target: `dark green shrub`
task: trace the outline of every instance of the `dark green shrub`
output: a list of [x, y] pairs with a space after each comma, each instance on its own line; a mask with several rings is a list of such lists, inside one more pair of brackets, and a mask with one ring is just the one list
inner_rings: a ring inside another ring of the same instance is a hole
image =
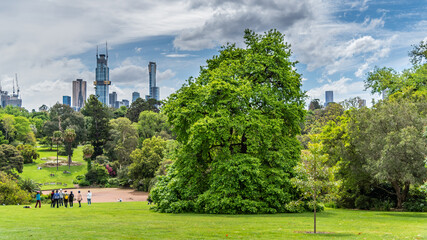
[[371, 199], [367, 196], [362, 195], [357, 198], [356, 197], [355, 203], [355, 207], [362, 210], [369, 210], [370, 208], [370, 203]]
[[90, 186], [90, 182], [85, 179], [83, 179], [78, 182], [79, 186]]
[[119, 185], [119, 179], [115, 178], [112, 178], [108, 179], [109, 188], [110, 187], [119, 187], [120, 183]]
[[108, 172], [104, 166], [98, 164], [94, 164], [90, 170], [86, 173], [85, 178], [90, 184], [95, 184], [102, 185], [106, 183], [107, 183], [108, 177], [109, 177]]

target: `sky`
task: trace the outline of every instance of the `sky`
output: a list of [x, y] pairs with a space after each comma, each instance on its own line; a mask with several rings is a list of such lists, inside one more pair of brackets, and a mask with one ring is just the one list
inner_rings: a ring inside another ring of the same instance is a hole
[[243, 47], [243, 32], [248, 28], [260, 34], [274, 28], [285, 34], [285, 40], [292, 45], [292, 60], [298, 61], [297, 70], [303, 76], [303, 90], [307, 91], [307, 102], [318, 97], [323, 103], [325, 90], [333, 90], [335, 102], [358, 96], [366, 99], [368, 103], [380, 97], [365, 91], [363, 82], [367, 73], [377, 66], [393, 67], [398, 71], [411, 67], [408, 54], [412, 46], [427, 38], [427, 0], [336, 0], [332, 1], [322, 0], [159, 0], [155, 1], [137, 0], [118, 1], [114, 0], [16, 0], [12, 1], [0, 1], [0, 78], [2, 90], [12, 92], [16, 72], [24, 108], [37, 110], [42, 105], [52, 106], [57, 102], [62, 103], [62, 95], [72, 96], [72, 81], [80, 77], [88, 82], [88, 95], [94, 93], [93, 82], [95, 78], [96, 58], [96, 47], [99, 46], [99, 53], [105, 53], [105, 42], [108, 42], [111, 91], [116, 91], [119, 99], [131, 99], [132, 92], [137, 91], [143, 96], [148, 95], [148, 61], [157, 62], [157, 84], [160, 89], [160, 96], [163, 100], [181, 87], [190, 76], [197, 77], [201, 66], [205, 65], [206, 60], [217, 54], [221, 45], [231, 42]]

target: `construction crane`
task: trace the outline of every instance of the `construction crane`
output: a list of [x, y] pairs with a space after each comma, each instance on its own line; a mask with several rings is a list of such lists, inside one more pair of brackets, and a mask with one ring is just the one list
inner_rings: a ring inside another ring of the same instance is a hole
[[20, 88], [19, 88], [17, 74], [16, 75], [16, 80], [17, 94], [18, 98], [20, 93]]

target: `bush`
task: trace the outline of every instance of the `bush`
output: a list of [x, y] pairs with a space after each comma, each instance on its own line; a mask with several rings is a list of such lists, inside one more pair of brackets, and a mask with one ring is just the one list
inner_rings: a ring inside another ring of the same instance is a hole
[[117, 178], [119, 181], [119, 185], [123, 187], [129, 187], [131, 182], [129, 176], [128, 177], [128, 172], [129, 172], [127, 167], [124, 167], [118, 170]]
[[85, 178], [85, 176], [83, 175], [78, 175], [74, 178], [76, 178], [76, 180], [81, 180]]
[[355, 207], [362, 210], [369, 210], [370, 208], [370, 203], [371, 199], [367, 196], [362, 195], [358, 197], [357, 198], [355, 201]]
[[28, 179], [21, 180], [19, 181], [19, 185], [21, 189], [25, 190], [30, 193], [40, 191], [40, 188], [38, 183], [37, 183], [31, 179], [27, 178]]
[[0, 172], [0, 204], [11, 205], [19, 204], [23, 204], [27, 203], [31, 201], [31, 197], [30, 193], [26, 192], [27, 191], [21, 189], [17, 183], [9, 176], [2, 172]]
[[119, 187], [120, 183], [119, 185], [119, 179], [115, 178], [112, 178], [108, 179], [109, 188], [110, 187]]
[[20, 152], [24, 159], [24, 163], [33, 163], [33, 160], [36, 160], [39, 156], [39, 155], [36, 150], [32, 145], [26, 144], [24, 145], [22, 144], [17, 146], [17, 150], [20, 151]]
[[94, 184], [103, 185], [103, 184], [107, 183], [108, 177], [108, 172], [104, 166], [98, 164], [94, 164], [90, 170], [86, 173], [85, 178], [90, 184]]
[[109, 158], [107, 156], [103, 155], [100, 155], [96, 157], [96, 162], [99, 164], [103, 165], [109, 163]]
[[78, 182], [79, 186], [90, 186], [90, 182], [85, 179], [83, 179]]
[[403, 203], [403, 207], [406, 211], [417, 212], [427, 212], [427, 192], [425, 192], [424, 186], [418, 187], [420, 188], [411, 189], [409, 196], [410, 194], [410, 196], [407, 201]]

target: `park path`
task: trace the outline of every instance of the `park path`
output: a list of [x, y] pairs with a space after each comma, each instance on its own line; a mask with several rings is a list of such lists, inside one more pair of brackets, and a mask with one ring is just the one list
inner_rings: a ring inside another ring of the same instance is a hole
[[[63, 189], [63, 191], [67, 190], [67, 194], [72, 191], [77, 199], [77, 192], [80, 191], [83, 197], [83, 201], [81, 202], [87, 203], [86, 196], [89, 189], [92, 193], [92, 203], [99, 202], [116, 202], [121, 198], [123, 202], [140, 201], [146, 201], [148, 196], [148, 192], [142, 192], [136, 191], [132, 189], [108, 188], [75, 188], [73, 189]], [[43, 191], [43, 194], [49, 194], [52, 190]]]

